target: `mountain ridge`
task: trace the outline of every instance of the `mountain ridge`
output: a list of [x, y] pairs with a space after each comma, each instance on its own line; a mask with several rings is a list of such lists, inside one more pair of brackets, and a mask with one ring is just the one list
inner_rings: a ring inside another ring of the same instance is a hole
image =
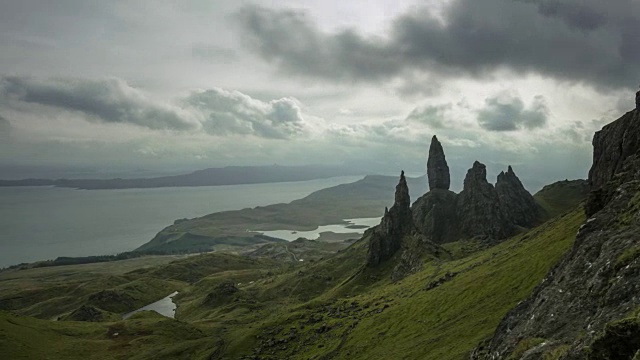
[[0, 180], [0, 187], [25, 186], [51, 186], [89, 190], [143, 188], [214, 186], [249, 184], [313, 180], [341, 176], [361, 175], [361, 171], [347, 167], [310, 165], [300, 166], [290, 166], [272, 165], [270, 166], [229, 166], [221, 168], [212, 168], [197, 170], [187, 174], [147, 178], [137, 178], [125, 179], [121, 178], [105, 179], [33, 179], [11, 180]]

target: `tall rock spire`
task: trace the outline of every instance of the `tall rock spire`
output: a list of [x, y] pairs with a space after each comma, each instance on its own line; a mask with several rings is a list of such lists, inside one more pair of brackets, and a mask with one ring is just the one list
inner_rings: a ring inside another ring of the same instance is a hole
[[392, 207], [388, 211], [385, 207], [385, 214], [376, 230], [371, 236], [367, 258], [367, 265], [372, 267], [392, 257], [401, 247], [404, 236], [411, 233], [414, 227], [413, 222], [413, 218], [410, 206], [411, 205], [408, 186], [404, 175], [404, 171], [402, 171], [398, 185], [396, 186], [395, 201]]
[[434, 135], [431, 142], [427, 164], [427, 175], [430, 189], [440, 189], [449, 190], [450, 184], [450, 177], [449, 168], [447, 164], [442, 146], [435, 135]]

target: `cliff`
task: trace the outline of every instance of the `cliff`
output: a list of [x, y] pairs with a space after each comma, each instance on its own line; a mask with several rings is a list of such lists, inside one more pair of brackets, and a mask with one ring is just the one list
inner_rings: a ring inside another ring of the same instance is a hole
[[[585, 207], [589, 217], [579, 230], [572, 248], [528, 298], [513, 309], [504, 317], [492, 338], [484, 345], [477, 348], [472, 355], [471, 359], [502, 359], [510, 356], [523, 359], [542, 359], [551, 354], [559, 355], [558, 359], [636, 359], [640, 346], [640, 318], [636, 317], [640, 306], [640, 198], [640, 140], [639, 111], [635, 110], [606, 126], [593, 137], [594, 161], [589, 173], [589, 182], [592, 192]], [[525, 346], [529, 339], [541, 339], [536, 346]]]

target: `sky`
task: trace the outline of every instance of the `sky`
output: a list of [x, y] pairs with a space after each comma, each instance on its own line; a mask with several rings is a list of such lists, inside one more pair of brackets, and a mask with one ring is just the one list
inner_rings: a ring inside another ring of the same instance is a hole
[[591, 162], [593, 133], [634, 108], [634, 94], [640, 82], [640, 0], [484, 0], [254, 1], [198, 0], [172, 1], [0, 0], [0, 179], [55, 174], [61, 176], [173, 173], [218, 166], [327, 164], [357, 167], [368, 173], [425, 173], [429, 143], [434, 134], [441, 140], [452, 172], [452, 187], [459, 190], [465, 173], [476, 159], [487, 165], [490, 183], [509, 164], [532, 192], [555, 180], [586, 178]]

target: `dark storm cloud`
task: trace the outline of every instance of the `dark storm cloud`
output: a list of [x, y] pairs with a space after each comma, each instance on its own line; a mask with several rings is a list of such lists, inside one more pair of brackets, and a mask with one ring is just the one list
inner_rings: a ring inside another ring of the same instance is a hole
[[[536, 4], [538, 7], [538, 12], [542, 15], [550, 17], [556, 17], [563, 20], [569, 26], [588, 31], [595, 30], [605, 25], [608, 20], [606, 14], [609, 10], [608, 6], [608, 2], [604, 2], [600, 0], [591, 0], [587, 1], [583, 0], [519, 0], [526, 3]], [[630, 4], [627, 0], [620, 3], [625, 3]]]
[[209, 133], [220, 135], [234, 134], [253, 135], [268, 138], [282, 139], [290, 138], [305, 131], [305, 125], [301, 111], [295, 100], [288, 98], [284, 98], [267, 102], [263, 102], [236, 91], [228, 91], [220, 89], [212, 89], [191, 94], [185, 101], [188, 106], [195, 108], [204, 115], [203, 128]]
[[136, 89], [130, 87], [123, 81], [118, 79], [94, 80], [64, 79], [41, 81], [23, 77], [5, 77], [0, 80], [0, 101], [15, 101], [24, 103], [44, 105], [68, 111], [81, 113], [90, 120], [108, 123], [129, 123], [153, 129], [187, 130], [197, 128], [197, 123], [191, 121], [177, 109], [152, 102]]
[[379, 79], [396, 74], [402, 67], [401, 59], [393, 48], [386, 45], [382, 40], [374, 41], [362, 37], [353, 30], [347, 30], [330, 36], [321, 32], [306, 14], [295, 11], [278, 11], [255, 6], [243, 7], [237, 16], [247, 35], [246, 39], [250, 46], [266, 59], [278, 63], [284, 71], [329, 78], [351, 79]]
[[386, 38], [365, 37], [350, 29], [330, 34], [321, 31], [309, 17], [300, 12], [272, 10], [256, 6], [245, 6], [237, 15], [249, 46], [262, 57], [278, 65], [281, 71], [302, 75], [337, 80], [375, 81], [399, 76], [415, 70], [451, 77], [468, 76], [482, 77], [502, 68], [524, 73], [532, 72], [568, 81], [585, 82], [603, 89], [632, 87], [640, 75], [640, 1], [618, 0], [603, 2], [590, 1], [518, 0], [452, 0], [443, 14], [444, 22], [434, 18], [426, 8], [396, 17]]
[[549, 112], [546, 105], [543, 97], [537, 96], [530, 107], [526, 109], [522, 100], [518, 97], [500, 98], [502, 97], [489, 98], [485, 100], [485, 107], [478, 112], [478, 122], [481, 127], [490, 131], [512, 131], [524, 128], [531, 129], [542, 127], [546, 124]]

